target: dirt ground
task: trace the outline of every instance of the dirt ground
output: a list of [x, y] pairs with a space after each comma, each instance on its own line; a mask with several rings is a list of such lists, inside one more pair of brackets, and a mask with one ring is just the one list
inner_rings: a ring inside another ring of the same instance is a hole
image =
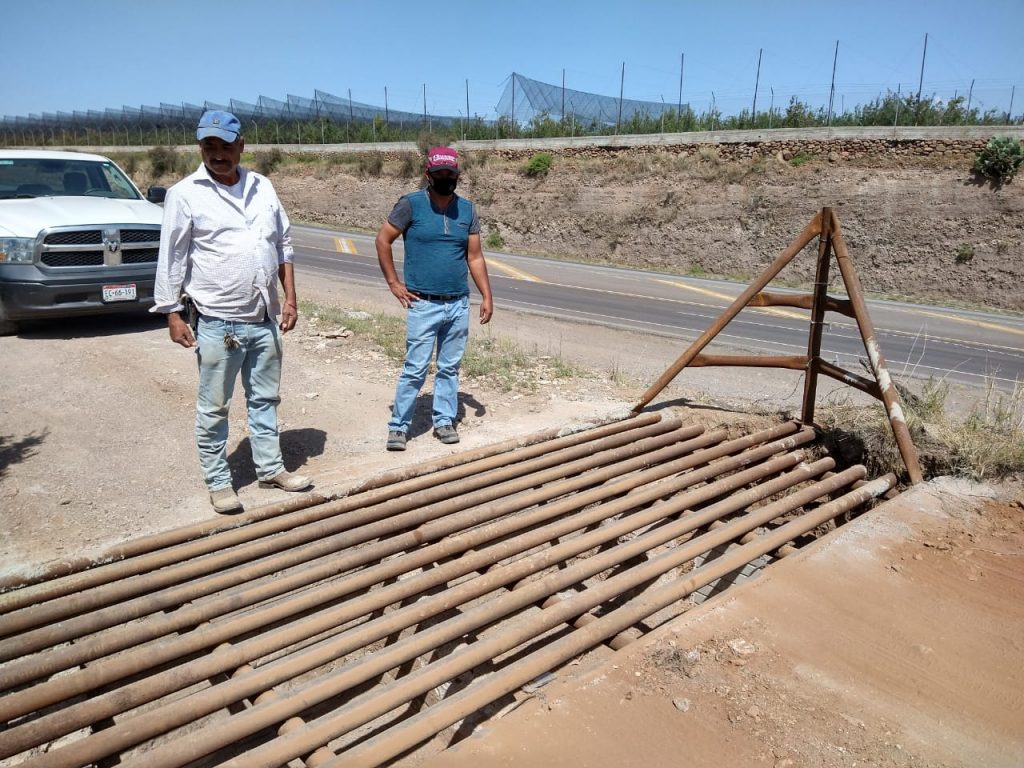
[[[827, 546], [802, 554], [725, 601], [712, 601], [581, 676], [541, 688], [528, 702], [432, 762], [436, 765], [612, 766], [623, 765], [917, 766], [1024, 765], [1024, 641], [1024, 512], [1019, 491], [940, 481], [905, 499], [897, 514], [875, 516]], [[3, 537], [0, 547], [0, 575], [24, 574], [53, 559], [93, 554], [128, 538], [212, 517], [194, 453], [192, 426], [196, 374], [191, 353], [170, 343], [161, 321], [93, 318], [72, 324], [44, 323], [0, 342], [4, 386], [0, 394], [0, 497]], [[386, 453], [382, 445], [397, 368], [364, 338], [329, 339], [312, 317], [303, 316], [296, 331], [286, 336], [281, 433], [287, 468], [312, 472], [322, 493], [376, 472], [450, 452], [429, 435], [426, 399], [407, 453]], [[501, 393], [485, 381], [465, 380], [461, 389], [463, 450], [542, 429], [622, 414], [682, 350], [666, 339], [500, 311], [489, 329], [471, 332], [508, 336], [536, 354], [558, 355], [592, 371], [587, 377], [542, 383], [535, 394]], [[698, 369], [670, 387], [659, 400], [706, 424], [767, 417], [796, 405], [801, 391], [793, 374], [753, 371], [744, 376]], [[312, 276], [299, 270], [300, 297], [355, 310], [396, 311], [389, 293]], [[242, 407], [231, 412], [230, 458], [242, 502], [250, 508], [287, 497], [281, 492], [258, 489], [250, 462]]]

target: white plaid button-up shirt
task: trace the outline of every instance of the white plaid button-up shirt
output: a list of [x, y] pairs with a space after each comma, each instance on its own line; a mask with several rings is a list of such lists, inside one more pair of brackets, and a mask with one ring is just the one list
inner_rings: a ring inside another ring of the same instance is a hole
[[279, 265], [293, 260], [289, 220], [270, 181], [259, 174], [240, 167], [241, 196], [233, 196], [229, 188], [213, 180], [203, 164], [196, 171], [172, 187], [166, 196], [154, 295], [155, 304], [151, 311], [165, 314], [182, 309], [179, 299], [182, 289], [194, 300], [201, 314], [221, 319], [255, 322], [277, 317], [281, 310], [277, 287]]

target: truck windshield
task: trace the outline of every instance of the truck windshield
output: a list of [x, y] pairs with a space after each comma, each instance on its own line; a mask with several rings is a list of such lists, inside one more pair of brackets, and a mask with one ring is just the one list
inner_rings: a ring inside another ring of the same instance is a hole
[[83, 196], [141, 200], [139, 193], [130, 181], [112, 162], [71, 159], [29, 158], [0, 158], [0, 199], [70, 196]]

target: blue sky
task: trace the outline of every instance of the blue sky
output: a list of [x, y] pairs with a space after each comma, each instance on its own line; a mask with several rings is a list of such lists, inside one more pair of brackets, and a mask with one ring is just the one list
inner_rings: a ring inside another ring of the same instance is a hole
[[758, 108], [785, 106], [792, 94], [814, 105], [827, 103], [835, 44], [839, 40], [835, 110], [867, 102], [888, 90], [917, 91], [925, 34], [929, 35], [922, 93], [946, 99], [966, 92], [974, 79], [972, 106], [1007, 111], [1015, 84], [1013, 115], [1024, 113], [1024, 0], [849, 0], [843, 3], [790, 0], [645, 1], [553, 0], [410, 2], [403, 0], [218, 0], [0, 0], [0, 13], [5, 31], [3, 75], [0, 79], [0, 116], [171, 103], [227, 103], [232, 98], [254, 103], [261, 95], [283, 100], [290, 94], [312, 99], [316, 89], [359, 102], [383, 105], [386, 87], [390, 109], [423, 112], [424, 84], [429, 113], [456, 116], [465, 112], [467, 79], [471, 113], [492, 118], [510, 72], [555, 84], [581, 91], [617, 96], [625, 63], [624, 97], [673, 104], [679, 99], [680, 59], [684, 54], [683, 100], [702, 112], [714, 102], [727, 115], [751, 106], [760, 49], [762, 53]]

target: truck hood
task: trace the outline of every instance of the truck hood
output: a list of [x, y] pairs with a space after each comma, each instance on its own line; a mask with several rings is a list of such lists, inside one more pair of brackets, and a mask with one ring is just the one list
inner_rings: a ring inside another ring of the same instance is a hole
[[134, 224], [161, 225], [163, 208], [145, 200], [130, 200], [95, 197], [40, 197], [27, 199], [0, 199], [0, 236], [15, 237], [36, 237], [41, 229], [60, 226], [130, 225]]

